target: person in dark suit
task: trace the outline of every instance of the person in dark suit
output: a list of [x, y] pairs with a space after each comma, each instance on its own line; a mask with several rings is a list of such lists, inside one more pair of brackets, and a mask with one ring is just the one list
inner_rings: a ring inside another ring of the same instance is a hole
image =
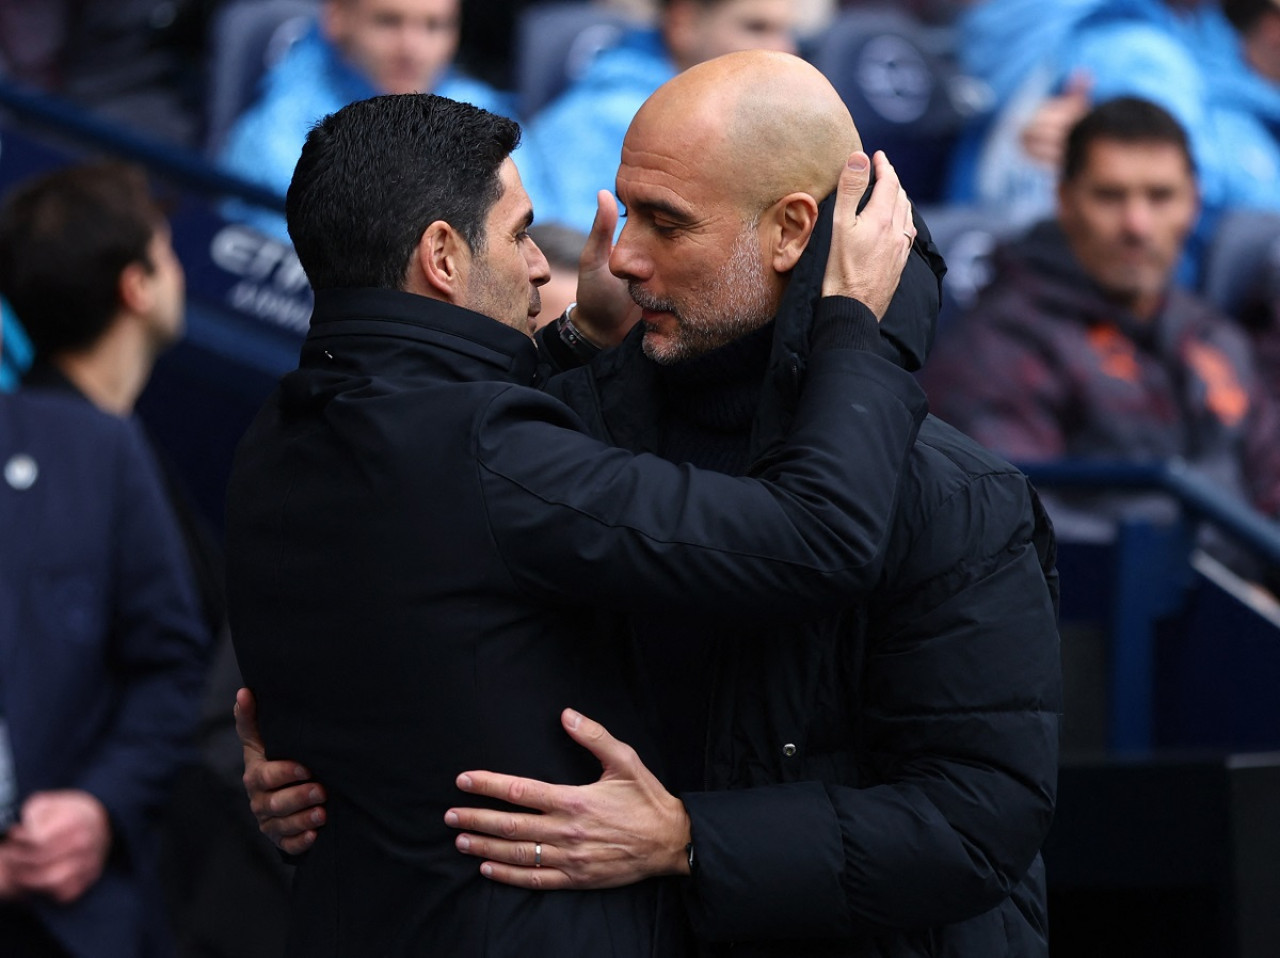
[[[0, 395], [0, 744], [0, 952], [9, 958], [147, 958], [169, 954], [156, 877], [156, 819], [194, 731], [202, 685], [206, 641], [180, 540], [154, 461], [136, 424], [69, 397], [45, 394]], [[0, 263], [10, 263], [7, 246], [0, 238]], [[0, 265], [6, 293], [11, 275]]]
[[[290, 232], [317, 299], [300, 363], [266, 403], [238, 449], [228, 496], [228, 579], [233, 640], [270, 746], [303, 762], [329, 789], [328, 825], [297, 868], [289, 953], [313, 955], [679, 955], [661, 884], [547, 896], [489, 883], [456, 850], [443, 814], [454, 796], [456, 770], [495, 762], [561, 781], [588, 782], [596, 776], [591, 758], [561, 734], [559, 719], [566, 701], [605, 718], [648, 747], [628, 668], [627, 641], [613, 614], [658, 608], [746, 620], [837, 606], [876, 579], [884, 524], [896, 501], [897, 474], [924, 411], [912, 376], [877, 355], [878, 329], [915, 236], [909, 205], [887, 160], [877, 157], [878, 184], [863, 215], [851, 212], [869, 183], [870, 160], [848, 169], [838, 143], [842, 206], [859, 227], [840, 232], [815, 325], [807, 381], [788, 437], [751, 479], [730, 478], [623, 451], [591, 439], [568, 408], [534, 388], [539, 360], [530, 334], [547, 263], [527, 232], [534, 214], [510, 157], [520, 134], [515, 123], [465, 104], [427, 94], [361, 100], [324, 119], [309, 135], [287, 196]], [[782, 259], [800, 254], [791, 228], [817, 211], [807, 197], [783, 197], [761, 222], [760, 237]], [[652, 851], [670, 875], [687, 869], [685, 842]]]

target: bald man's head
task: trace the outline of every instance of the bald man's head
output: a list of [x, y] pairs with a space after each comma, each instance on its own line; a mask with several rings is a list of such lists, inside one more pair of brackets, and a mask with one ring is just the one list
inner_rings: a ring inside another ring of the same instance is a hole
[[692, 171], [716, 177], [724, 190], [738, 196], [744, 204], [760, 209], [789, 192], [805, 192], [820, 200], [833, 191], [848, 155], [861, 147], [860, 137], [845, 104], [825, 76], [812, 65], [795, 56], [767, 51], [744, 51], [715, 58], [684, 71], [654, 93], [636, 115], [623, 147], [647, 152], [655, 147], [677, 153], [685, 145]]

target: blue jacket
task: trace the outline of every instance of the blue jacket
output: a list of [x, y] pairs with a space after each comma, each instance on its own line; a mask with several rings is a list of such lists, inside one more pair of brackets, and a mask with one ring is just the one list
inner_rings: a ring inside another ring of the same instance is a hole
[[98, 797], [110, 815], [114, 843], [102, 878], [79, 899], [66, 907], [38, 899], [32, 908], [71, 955], [98, 958], [135, 958], [166, 953], [155, 869], [155, 824], [195, 727], [203, 682], [206, 633], [198, 618], [185, 552], [150, 452], [136, 424], [102, 413], [83, 400], [38, 391], [0, 397], [0, 469], [24, 454], [36, 464], [35, 482], [26, 485], [19, 471], [6, 471], [0, 490], [0, 706], [10, 730], [20, 802], [35, 790], [80, 789]]
[[[261, 97], [234, 123], [218, 161], [229, 172], [285, 195], [308, 131], [317, 121], [354, 101], [379, 95], [364, 75], [349, 66], [318, 28], [314, 25], [263, 78]], [[432, 93], [469, 103], [505, 116], [515, 117], [513, 98], [451, 69], [443, 74]], [[234, 216], [288, 242], [283, 216], [273, 212], [248, 209], [236, 212]]]
[[527, 126], [524, 149], [528, 158], [520, 169], [539, 221], [558, 222], [589, 232], [596, 212], [596, 191], [613, 188], [625, 134], [637, 110], [653, 92], [677, 73], [657, 30], [639, 29], [627, 32], [616, 46], [600, 53], [578, 81], [534, 117]]

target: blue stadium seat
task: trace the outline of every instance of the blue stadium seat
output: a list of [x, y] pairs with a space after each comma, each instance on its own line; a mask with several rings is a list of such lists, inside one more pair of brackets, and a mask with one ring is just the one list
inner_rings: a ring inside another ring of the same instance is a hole
[[1240, 209], [1224, 214], [1217, 226], [1204, 256], [1201, 281], [1203, 294], [1229, 315], [1243, 319], [1259, 304], [1280, 296], [1280, 213]]
[[981, 290], [991, 280], [992, 256], [997, 244], [1012, 236], [1018, 228], [1002, 211], [978, 205], [921, 205], [920, 211], [938, 248], [946, 261], [948, 270], [943, 280], [943, 295], [938, 324], [940, 331], [970, 307]]
[[558, 0], [531, 5], [521, 12], [517, 24], [516, 61], [515, 74], [519, 96], [519, 114], [527, 120], [579, 76], [599, 52], [615, 44], [624, 32], [636, 23], [619, 12], [596, 6], [583, 0]]
[[261, 77], [309, 27], [319, 11], [321, 0], [234, 0], [218, 12], [211, 29], [207, 95], [205, 148], [207, 156], [215, 156], [234, 121], [256, 96]]
[[807, 55], [813, 64], [826, 75], [848, 105], [868, 151], [883, 149], [888, 153], [909, 193], [919, 202], [933, 202], [941, 195], [948, 155], [964, 121], [983, 106], [985, 87], [958, 72], [951, 55], [954, 35], [949, 27], [928, 26], [901, 10], [888, 6], [850, 9], [837, 17], [828, 29], [813, 41]]

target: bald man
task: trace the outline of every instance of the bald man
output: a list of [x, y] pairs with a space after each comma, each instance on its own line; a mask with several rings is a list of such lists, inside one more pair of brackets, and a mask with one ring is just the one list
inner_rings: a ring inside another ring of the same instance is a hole
[[[1055, 800], [1060, 683], [1052, 531], [1026, 478], [936, 419], [927, 418], [909, 456], [876, 590], [835, 616], [742, 626], [712, 619], [654, 615], [632, 618], [640, 681], [654, 703], [665, 747], [657, 777], [595, 721], [566, 712], [565, 731], [600, 760], [605, 772], [596, 784], [569, 787], [478, 770], [461, 774], [457, 786], [472, 796], [524, 805], [537, 815], [458, 806], [445, 814], [461, 852], [480, 858], [482, 874], [498, 882], [540, 889], [607, 889], [652, 877], [681, 875], [684, 908], [707, 954], [759, 955], [1034, 956], [1047, 954], [1044, 875], [1039, 855]], [[746, 53], [715, 59], [681, 74], [648, 99], [628, 130], [616, 181], [627, 222], [610, 252], [612, 204], [603, 199], [593, 248], [584, 258], [580, 297], [594, 296], [603, 253], [642, 314], [636, 328], [581, 307], [545, 332], [544, 353], [560, 358], [587, 339], [619, 345], [553, 382], [553, 389], [598, 433], [623, 446], [722, 471], [747, 475], [776, 450], [806, 366], [808, 324], [817, 311], [831, 237], [849, 228], [847, 209], [833, 208], [832, 192], [859, 135], [840, 99], [815, 69], [785, 54]], [[936, 313], [938, 290], [922, 236], [880, 330], [899, 335], [883, 347], [910, 368], [924, 355], [908, 320]], [[305, 786], [254, 799], [259, 813], [280, 812], [263, 830], [296, 851], [314, 840]], [[287, 778], [287, 764], [259, 762], [250, 750], [250, 791]]]

